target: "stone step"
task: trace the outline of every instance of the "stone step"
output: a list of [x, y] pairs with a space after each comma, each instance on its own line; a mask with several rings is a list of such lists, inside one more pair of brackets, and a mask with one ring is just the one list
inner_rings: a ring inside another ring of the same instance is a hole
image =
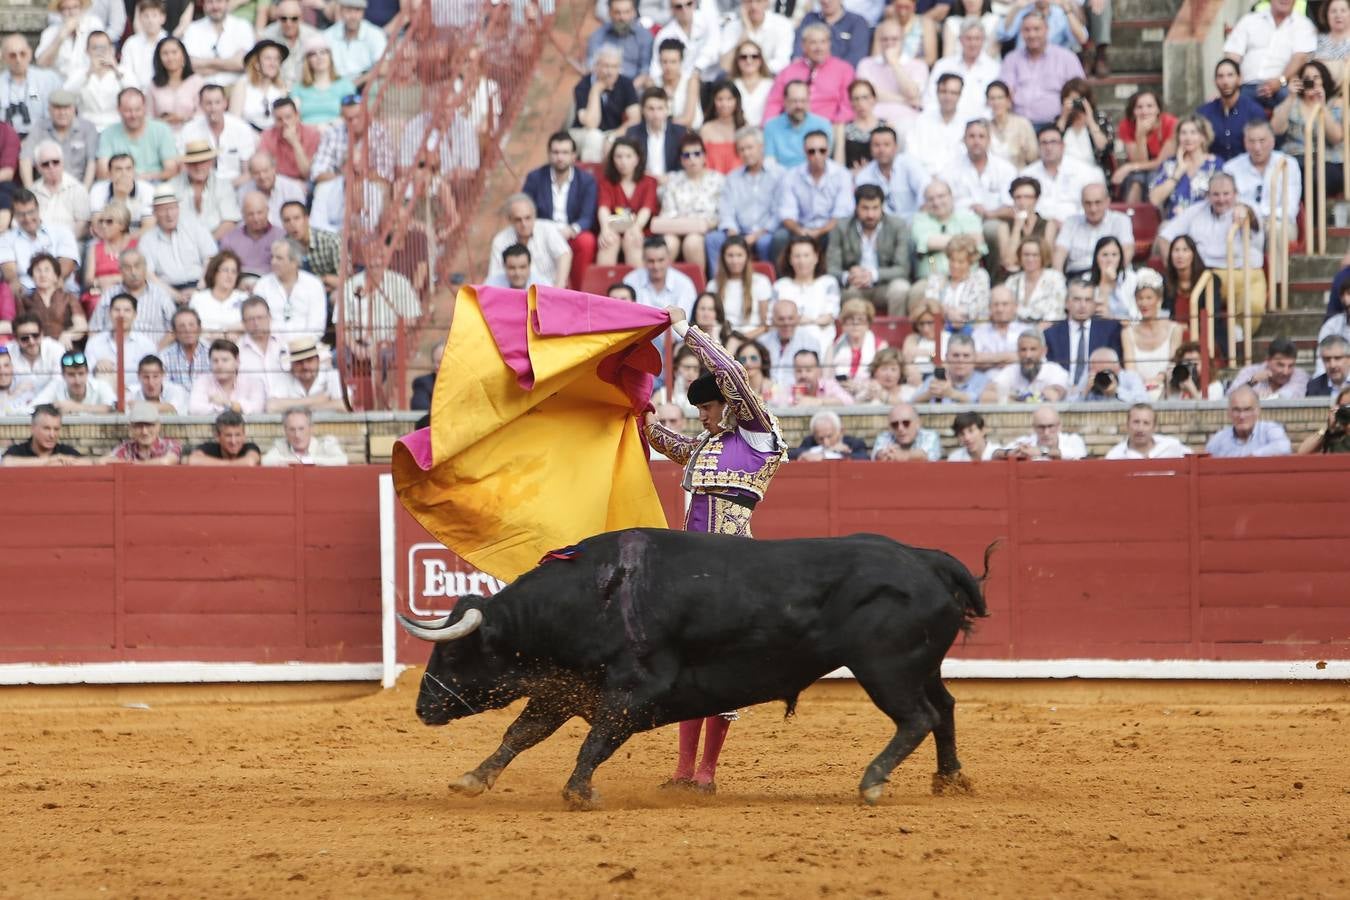
[[1333, 254], [1311, 256], [1291, 254], [1289, 265], [1291, 282], [1330, 280], [1340, 268], [1341, 254]]
[[1113, 122], [1119, 122], [1127, 102], [1141, 87], [1151, 87], [1162, 94], [1162, 74], [1157, 70], [1150, 72], [1117, 72], [1105, 78], [1089, 78], [1096, 101], [1096, 106], [1111, 115]]
[[1108, 54], [1108, 62], [1113, 70], [1148, 72], [1161, 72], [1163, 67], [1163, 50], [1161, 44], [1147, 44], [1139, 46], [1119, 46], [1113, 43]]
[[1118, 18], [1113, 21], [1111, 47], [1113, 55], [1118, 48], [1134, 48], [1152, 45], [1158, 48], [1161, 58], [1161, 46], [1171, 22], [1170, 16], [1153, 18], [1124, 19]]
[[1316, 343], [1316, 338], [1323, 323], [1324, 310], [1291, 309], [1287, 311], [1275, 312], [1268, 312], [1262, 319], [1261, 325], [1256, 334], [1257, 339], [1268, 339], [1279, 336]]
[[1122, 19], [1145, 18], [1165, 18], [1170, 22], [1176, 15], [1181, 4], [1176, 0], [1113, 0], [1112, 5], [1115, 21], [1112, 32]]

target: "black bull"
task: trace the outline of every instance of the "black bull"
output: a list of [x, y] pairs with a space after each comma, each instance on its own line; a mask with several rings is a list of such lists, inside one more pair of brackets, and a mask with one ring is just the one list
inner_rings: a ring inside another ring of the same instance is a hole
[[[450, 787], [473, 796], [487, 790], [515, 756], [545, 739], [575, 715], [591, 725], [563, 794], [573, 807], [593, 806], [592, 775], [633, 733], [772, 700], [784, 700], [790, 714], [800, 691], [841, 665], [849, 668], [875, 704], [896, 723], [896, 734], [863, 773], [859, 789], [865, 802], [876, 802], [891, 771], [933, 732], [939, 764], [933, 787], [964, 784], [955, 745], [954, 700], [940, 678], [940, 665], [956, 637], [987, 612], [979, 581], [958, 560], [941, 551], [909, 547], [877, 535], [773, 541], [661, 530], [638, 529], [601, 534], [582, 543], [577, 558], [541, 564], [492, 598], [462, 597], [451, 616], [433, 623], [402, 622], [412, 634], [436, 642], [418, 695], [417, 714], [432, 726], [529, 698], [496, 752]], [[985, 553], [986, 578], [992, 545]]]

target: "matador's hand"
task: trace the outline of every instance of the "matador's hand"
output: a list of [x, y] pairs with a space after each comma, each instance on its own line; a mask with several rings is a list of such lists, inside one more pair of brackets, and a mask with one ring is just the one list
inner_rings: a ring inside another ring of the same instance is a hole
[[686, 315], [684, 311], [681, 307], [673, 305], [666, 307], [666, 311], [668, 314], [672, 323], [672, 324], [686, 319]]

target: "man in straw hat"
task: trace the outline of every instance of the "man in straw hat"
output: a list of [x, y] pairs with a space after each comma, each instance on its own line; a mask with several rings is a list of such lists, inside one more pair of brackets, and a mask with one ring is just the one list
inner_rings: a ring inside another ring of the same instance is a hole
[[181, 158], [184, 170], [170, 182], [182, 210], [194, 217], [218, 242], [242, 220], [242, 214], [236, 194], [231, 184], [215, 172], [215, 162], [219, 154], [207, 140], [197, 139], [187, 143], [185, 153]]
[[153, 213], [157, 225], [143, 233], [138, 245], [150, 271], [156, 278], [176, 292], [179, 304], [186, 304], [200, 284], [207, 263], [218, 250], [217, 242], [207, 229], [193, 216], [182, 216], [178, 199], [172, 185], [163, 184], [156, 187], [153, 199]]
[[275, 378], [270, 385], [268, 405], [268, 412], [281, 412], [298, 407], [314, 410], [346, 410], [337, 369], [321, 370], [320, 350], [312, 337], [299, 337], [288, 343], [290, 373]]

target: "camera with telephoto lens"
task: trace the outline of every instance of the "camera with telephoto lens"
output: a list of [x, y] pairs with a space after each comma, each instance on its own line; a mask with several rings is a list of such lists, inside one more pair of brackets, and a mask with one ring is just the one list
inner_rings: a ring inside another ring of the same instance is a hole
[[1338, 433], [1344, 433], [1350, 426], [1350, 404], [1338, 406], [1333, 417], [1333, 424], [1328, 433], [1334, 430]]
[[1109, 370], [1104, 370], [1097, 373], [1094, 377], [1090, 392], [1092, 396], [1104, 397], [1112, 395], [1118, 386], [1119, 380], [1116, 374]]
[[1199, 381], [1198, 364], [1191, 362], [1185, 362], [1175, 365], [1171, 373], [1170, 382], [1172, 388], [1179, 389], [1188, 380], [1198, 385]]
[[932, 375], [933, 380], [940, 380], [944, 381], [947, 380], [947, 370], [943, 367], [939, 366], [934, 368]]

